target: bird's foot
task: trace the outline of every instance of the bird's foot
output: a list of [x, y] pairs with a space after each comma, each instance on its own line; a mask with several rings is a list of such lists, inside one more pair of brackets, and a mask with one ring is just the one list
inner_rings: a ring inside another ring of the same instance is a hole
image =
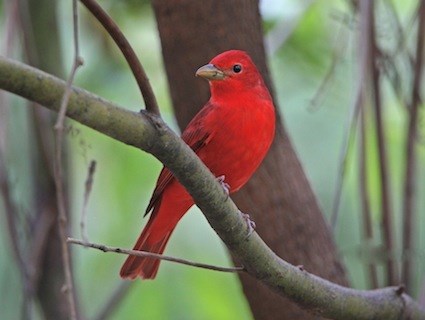
[[239, 212], [246, 223], [248, 228], [248, 233], [246, 237], [247, 240], [250, 237], [254, 231], [256, 227], [256, 225], [254, 221], [252, 220], [251, 219], [249, 214], [244, 213], [240, 211]]
[[230, 192], [230, 186], [229, 184], [225, 182], [225, 175], [220, 175], [222, 176], [217, 177], [217, 181], [219, 182], [223, 189], [225, 194], [228, 196], [229, 196]]

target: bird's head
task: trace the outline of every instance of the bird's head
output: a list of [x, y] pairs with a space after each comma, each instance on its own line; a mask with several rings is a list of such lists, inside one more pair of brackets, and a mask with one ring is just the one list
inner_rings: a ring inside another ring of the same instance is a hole
[[210, 63], [199, 68], [196, 72], [196, 76], [204, 78], [208, 80], [210, 84], [212, 97], [229, 93], [234, 94], [251, 91], [264, 86], [262, 78], [259, 72], [249, 56], [246, 52], [239, 50], [231, 50], [222, 53], [213, 58]]

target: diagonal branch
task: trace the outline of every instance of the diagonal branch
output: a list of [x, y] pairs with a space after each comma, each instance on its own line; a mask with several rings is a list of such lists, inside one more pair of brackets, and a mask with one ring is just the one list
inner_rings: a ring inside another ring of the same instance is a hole
[[[211, 225], [232, 252], [244, 265], [248, 273], [279, 294], [290, 299], [309, 311], [327, 318], [340, 319], [425, 319], [425, 310], [404, 293], [402, 288], [392, 287], [370, 291], [347, 288], [332, 283], [307, 272], [284, 261], [274, 254], [254, 231], [248, 239], [246, 236], [248, 229], [246, 222], [231, 199], [222, 192], [222, 188], [212, 174], [189, 147], [157, 117], [148, 112], [136, 113], [121, 108], [81, 89], [73, 87], [67, 111], [67, 116], [115, 139], [148, 152], [156, 157], [173, 172], [176, 178], [184, 185], [204, 214]], [[13, 61], [9, 59], [0, 57], [0, 88], [37, 102], [52, 110], [57, 112], [66, 85], [63, 81], [38, 70]]]
[[159, 108], [155, 97], [144, 69], [137, 57], [134, 51], [122, 32], [116, 24], [111, 18], [100, 6], [95, 0], [80, 0], [102, 25], [113, 39], [123, 54], [133, 73], [142, 95], [146, 106], [146, 110], [157, 116], [160, 116]]

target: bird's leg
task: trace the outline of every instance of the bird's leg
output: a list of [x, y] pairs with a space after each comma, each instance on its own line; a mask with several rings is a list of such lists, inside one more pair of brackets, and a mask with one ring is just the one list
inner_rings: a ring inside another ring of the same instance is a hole
[[[247, 238], [249, 238], [254, 231], [256, 226], [255, 222], [250, 218], [249, 214], [246, 214], [242, 212], [239, 210], [239, 212], [245, 221], [247, 225], [248, 229], [248, 233], [246, 237]], [[219, 182], [223, 189], [225, 194], [228, 196], [229, 196], [230, 192], [230, 186], [229, 184], [225, 182], [225, 175], [220, 175], [222, 176], [217, 177], [217, 181]]]
[[246, 237], [246, 239], [249, 238], [254, 231], [256, 227], [256, 225], [254, 221], [252, 220], [251, 219], [249, 214], [244, 213], [239, 210], [239, 212], [246, 223], [248, 228], [248, 233]]
[[220, 175], [222, 176], [217, 177], [217, 181], [219, 182], [223, 189], [225, 194], [228, 196], [229, 196], [230, 192], [230, 186], [229, 184], [225, 182], [225, 175]]

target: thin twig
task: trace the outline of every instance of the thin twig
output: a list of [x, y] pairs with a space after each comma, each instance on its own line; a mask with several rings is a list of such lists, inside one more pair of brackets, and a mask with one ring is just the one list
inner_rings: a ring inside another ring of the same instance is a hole
[[354, 101], [353, 107], [351, 108], [348, 120], [348, 128], [345, 132], [343, 141], [343, 145], [340, 152], [337, 177], [337, 181], [335, 185], [335, 194], [333, 198], [332, 212], [331, 217], [331, 222], [332, 230], [336, 231], [335, 230], [337, 224], [339, 209], [345, 174], [347, 165], [347, 161], [349, 154], [349, 148], [352, 142], [356, 128], [358, 118], [359, 110], [358, 98], [356, 97]]
[[330, 86], [331, 82], [334, 78], [337, 67], [341, 62], [342, 58], [344, 57], [344, 53], [347, 48], [348, 39], [345, 34], [343, 30], [344, 27], [342, 22], [334, 41], [331, 64], [327, 71], [314, 95], [310, 101], [309, 110], [314, 110], [322, 104], [324, 97]]
[[78, 18], [77, 1], [73, 0], [73, 22], [74, 44], [74, 60], [71, 73], [67, 81], [66, 88], [62, 100], [56, 124], [55, 125], [56, 134], [55, 141], [55, 149], [54, 172], [58, 206], [59, 213], [58, 226], [62, 249], [62, 257], [64, 268], [65, 281], [64, 290], [67, 297], [71, 320], [77, 319], [77, 314], [71, 267], [69, 247], [66, 240], [67, 238], [67, 217], [65, 201], [65, 196], [63, 186], [62, 150], [65, 116], [69, 99], [72, 89], [72, 84], [78, 67], [82, 65], [82, 60], [79, 55], [78, 26]]
[[418, 11], [419, 17], [417, 36], [416, 63], [412, 92], [409, 118], [409, 122], [406, 140], [405, 182], [404, 186], [403, 223], [403, 260], [402, 281], [408, 290], [411, 288], [412, 282], [411, 276], [412, 270], [412, 251], [414, 243], [414, 227], [415, 223], [414, 208], [414, 195], [417, 160], [416, 156], [415, 147], [418, 125], [418, 112], [420, 101], [420, 90], [422, 81], [423, 59], [423, 50], [425, 31], [425, 1], [421, 0]]
[[89, 242], [88, 235], [86, 228], [87, 209], [88, 205], [88, 200], [89, 200], [92, 188], [94, 175], [96, 167], [96, 161], [92, 160], [90, 163], [88, 171], [87, 178], [85, 184], [85, 188], [83, 204], [81, 215], [80, 223], [81, 235], [83, 239], [85, 242]]
[[[365, 77], [365, 64], [367, 59], [365, 57], [364, 50], [360, 50], [360, 59], [358, 77], [356, 84], [356, 88], [352, 104], [350, 107], [350, 111], [347, 122], [347, 129], [344, 133], [343, 141], [343, 145], [340, 151], [338, 165], [337, 180], [335, 184], [335, 193], [333, 199], [331, 218], [331, 226], [333, 231], [335, 231], [337, 224], [341, 197], [346, 169], [346, 165], [350, 146], [355, 133], [357, 121], [359, 113], [360, 101], [362, 94], [363, 84]], [[363, 43], [359, 43], [360, 47], [362, 47]]]
[[135, 282], [124, 281], [120, 281], [116, 288], [112, 292], [110, 296], [106, 301], [103, 306], [93, 318], [93, 320], [103, 320], [111, 317], [116, 308], [117, 308], [123, 299], [127, 294], [132, 286]]
[[68, 88], [70, 89], [65, 91], [61, 105], [56, 123], [54, 128], [59, 132], [60, 130], [61, 134], [60, 133], [62, 139], [64, 128], [64, 123], [67, 106], [71, 92], [72, 88], [72, 84], [77, 70], [79, 66], [83, 65], [82, 60], [81, 61], [79, 58], [75, 59], [73, 64], [70, 76], [68, 79], [67, 84], [67, 90]]
[[86, 247], [100, 250], [104, 252], [115, 252], [115, 253], [131, 255], [141, 257], [145, 257], [168, 261], [185, 265], [216, 271], [233, 273], [236, 272], [246, 272], [246, 269], [243, 267], [223, 267], [200, 263], [195, 262], [183, 259], [153, 253], [144, 251], [130, 250], [117, 247], [113, 247], [99, 244], [92, 243], [88, 243], [77, 239], [72, 238], [68, 238], [66, 242], [79, 245]]
[[368, 26], [367, 38], [368, 36], [368, 53], [370, 56], [370, 67], [374, 104], [379, 161], [381, 193], [382, 216], [382, 220], [384, 244], [386, 250], [387, 258], [386, 268], [387, 274], [387, 285], [397, 284], [397, 273], [393, 255], [394, 255], [392, 212], [388, 163], [385, 141], [382, 113], [382, 100], [380, 84], [380, 71], [377, 63], [379, 51], [377, 47], [375, 29], [375, 15], [374, 8], [375, 2], [371, 0], [360, 1], [360, 11], [365, 24]]
[[95, 0], [80, 0], [101, 24], [113, 39], [123, 54], [135, 78], [140, 90], [146, 106], [146, 110], [160, 117], [160, 113], [156, 98], [150, 85], [149, 80], [144, 70], [144, 69], [127, 39], [119, 28], [109, 15], [105, 12]]

